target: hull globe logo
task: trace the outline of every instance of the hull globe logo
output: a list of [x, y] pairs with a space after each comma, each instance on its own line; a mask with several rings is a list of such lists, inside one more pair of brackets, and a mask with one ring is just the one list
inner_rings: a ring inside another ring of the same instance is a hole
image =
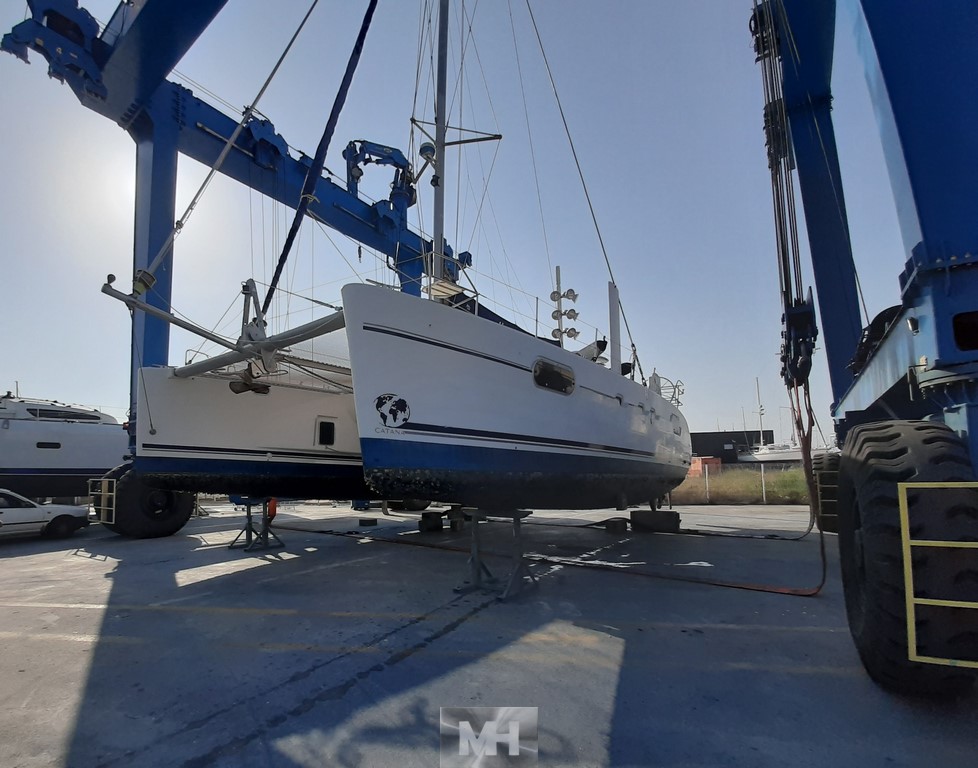
[[440, 735], [441, 739], [440, 768], [467, 768], [471, 766], [538, 766], [538, 707], [442, 707], [440, 711]]
[[399, 427], [406, 423], [410, 418], [410, 407], [405, 399], [395, 394], [387, 393], [377, 397], [375, 401], [375, 407], [384, 426], [394, 428]]

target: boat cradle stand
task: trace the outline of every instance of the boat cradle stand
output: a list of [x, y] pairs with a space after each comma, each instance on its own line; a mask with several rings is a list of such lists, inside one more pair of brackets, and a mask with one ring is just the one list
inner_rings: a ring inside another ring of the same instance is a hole
[[[236, 504], [244, 505], [246, 509], [246, 524], [228, 548], [241, 548], [245, 551], [251, 551], [261, 549], [270, 549], [284, 547], [284, 543], [271, 528], [271, 518], [269, 511], [270, 499], [264, 499], [260, 501], [262, 511], [260, 523], [260, 527], [256, 528], [252, 510], [259, 501], [251, 498], [231, 496], [231, 501]], [[240, 540], [244, 537], [244, 541]]]
[[[531, 510], [491, 510], [471, 508], [461, 508], [465, 518], [471, 521], [470, 556], [468, 560], [469, 578], [453, 590], [457, 593], [465, 594], [475, 591], [500, 592], [500, 599], [506, 599], [522, 591], [529, 580], [529, 585], [536, 585], [537, 579], [531, 571], [524, 556], [521, 529], [521, 520], [531, 514]], [[482, 558], [480, 544], [480, 524], [486, 521], [489, 516], [508, 518], [512, 519], [513, 531], [513, 568], [504, 585], [501, 580], [494, 577]]]

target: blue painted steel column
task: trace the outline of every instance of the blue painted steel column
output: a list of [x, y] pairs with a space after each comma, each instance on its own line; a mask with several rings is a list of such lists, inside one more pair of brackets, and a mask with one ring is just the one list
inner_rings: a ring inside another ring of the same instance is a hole
[[[136, 176], [134, 244], [133, 263], [134, 271], [146, 268], [166, 241], [176, 220], [175, 203], [178, 154], [178, 126], [171, 116], [154, 122], [145, 112], [129, 130], [136, 143]], [[168, 363], [169, 324], [137, 311], [133, 319], [130, 394], [131, 414], [136, 414], [136, 377], [139, 367], [164, 365]], [[157, 283], [144, 297], [150, 304], [169, 311], [172, 285], [172, 246], [155, 274]]]
[[785, 17], [778, 16], [783, 75], [783, 91], [797, 173], [803, 201], [821, 322], [821, 334], [827, 359], [834, 401], [838, 401], [854, 379], [847, 367], [856, 349], [862, 329], [847, 217], [831, 114], [830, 84], [835, 32], [835, 0], [784, 0]]
[[856, 25], [860, 48], [883, 141], [883, 146], [908, 258], [915, 250], [927, 261], [978, 250], [978, 100], [973, 94], [978, 77], [978, 2], [952, 0], [931, 4], [894, 0], [861, 0], [862, 23]]
[[914, 356], [911, 360], [922, 394], [934, 405], [935, 415], [968, 439], [972, 462], [978, 468], [978, 341], [973, 323], [978, 309], [978, 129], [978, 101], [974, 93], [978, 75], [978, 57], [975, 43], [978, 32], [978, 3], [957, 0], [926, 4], [897, 0], [860, 0], [857, 10], [857, 37], [879, 126], [905, 248], [906, 268], [901, 277], [904, 304], [916, 328]]

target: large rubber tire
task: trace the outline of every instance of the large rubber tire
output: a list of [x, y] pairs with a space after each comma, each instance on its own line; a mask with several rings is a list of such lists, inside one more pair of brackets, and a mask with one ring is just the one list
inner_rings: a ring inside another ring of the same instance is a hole
[[[816, 487], [818, 487], [820, 474], [828, 479], [828, 486], [837, 488], [838, 480], [838, 474], [842, 456], [838, 453], [824, 453], [812, 458], [813, 473], [816, 479]], [[837, 499], [823, 498], [819, 504], [819, 499], [815, 499], [816, 523], [821, 532], [832, 533], [838, 533]]]
[[119, 534], [133, 538], [155, 538], [173, 535], [187, 523], [194, 509], [194, 494], [157, 489], [146, 485], [139, 474], [129, 468], [118, 480], [116, 486], [116, 505], [114, 529]]
[[[856, 426], [850, 431], [842, 454], [839, 476], [839, 549], [848, 623], [856, 647], [866, 671], [879, 685], [897, 693], [951, 697], [962, 695], [971, 688], [974, 678], [968, 669], [909, 661], [902, 547], [897, 488], [897, 482], [949, 482], [974, 480], [969, 455], [961, 440], [943, 424], [919, 421], [890, 421]], [[978, 540], [978, 523], [974, 509], [963, 515], [952, 491], [950, 496], [935, 495], [928, 508], [927, 520], [913, 520], [911, 535], [916, 539]], [[965, 628], [955, 625], [956, 618], [945, 613], [928, 619], [917, 615], [918, 654], [929, 656], [925, 638], [944, 637], [951, 644], [973, 642]], [[920, 550], [913, 555], [914, 575], [926, 578], [929, 554]]]

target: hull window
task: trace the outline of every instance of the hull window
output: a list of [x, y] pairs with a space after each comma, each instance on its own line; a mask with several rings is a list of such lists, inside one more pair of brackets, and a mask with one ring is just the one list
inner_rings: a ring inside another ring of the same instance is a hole
[[93, 414], [74, 411], [43, 408], [27, 408], [27, 412], [36, 418], [50, 420], [87, 421], [98, 422], [102, 420], [98, 414]]
[[534, 364], [533, 373], [535, 384], [542, 388], [568, 395], [572, 393], [575, 387], [574, 372], [569, 368], [558, 365], [547, 360], [540, 359]]
[[330, 446], [335, 443], [335, 423], [330, 421], [320, 421], [318, 425], [318, 445]]
[[61, 443], [57, 442], [37, 442], [36, 447], [40, 449], [61, 449]]

